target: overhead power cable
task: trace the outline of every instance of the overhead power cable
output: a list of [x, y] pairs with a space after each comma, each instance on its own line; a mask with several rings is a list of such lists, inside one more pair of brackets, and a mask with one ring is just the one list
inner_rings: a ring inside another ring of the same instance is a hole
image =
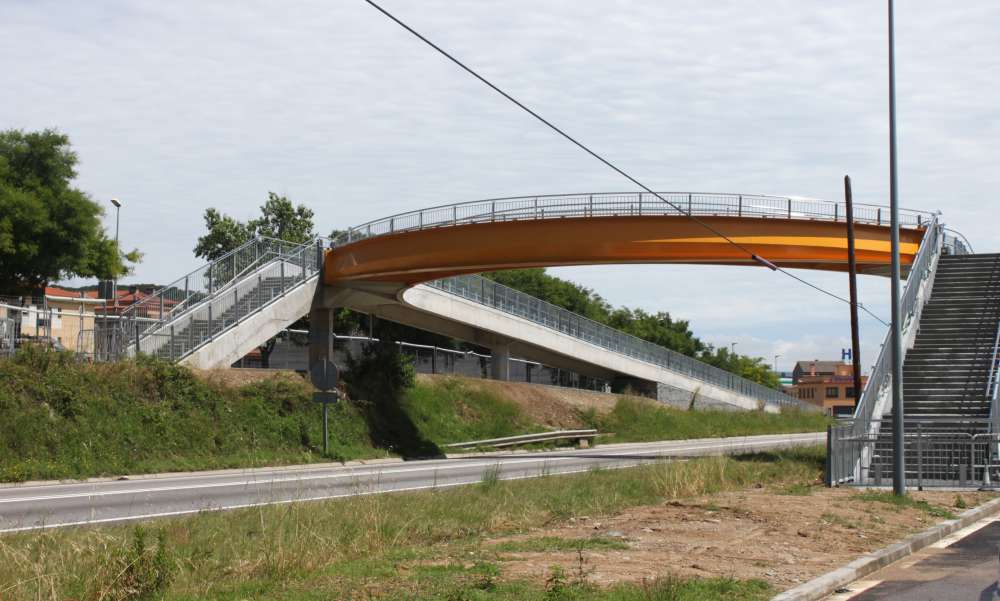
[[[805, 285], [846, 304], [850, 304], [849, 300], [795, 275], [760, 256], [684, 208], [670, 201], [552, 123], [471, 68], [372, 0], [363, 0], [374, 8], [484, 84], [570, 142], [643, 190], [651, 194], [672, 208], [743, 252], [754, 261], [774, 271], [779, 272]], [[884, 325], [889, 326], [886, 322], [859, 302], [858, 307]]]

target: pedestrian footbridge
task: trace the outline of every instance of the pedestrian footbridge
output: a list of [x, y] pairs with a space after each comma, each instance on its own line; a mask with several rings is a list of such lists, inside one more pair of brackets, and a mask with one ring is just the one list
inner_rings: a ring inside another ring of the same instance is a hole
[[[502, 269], [587, 264], [658, 263], [764, 265], [753, 254], [779, 267], [844, 271], [847, 265], [846, 212], [843, 204], [812, 200], [740, 194], [661, 193], [662, 198], [646, 193], [608, 193], [508, 198], [447, 205], [397, 215], [351, 228], [334, 239], [319, 238], [300, 245], [259, 238], [169, 285], [125, 314], [125, 353], [148, 353], [203, 368], [227, 366], [308, 313], [311, 318], [310, 357], [317, 359], [329, 352], [333, 307], [345, 307], [492, 348], [494, 377], [506, 379], [506, 359], [513, 355], [597, 377], [653, 388], [662, 400], [687, 406], [692, 402], [744, 409], [800, 404], [793, 398], [680, 354], [630, 336], [474, 274]], [[888, 275], [890, 259], [888, 209], [855, 204], [857, 262], [861, 273]], [[932, 236], [937, 252], [962, 245], [946, 236], [933, 213], [901, 211], [901, 253], [905, 273]]]

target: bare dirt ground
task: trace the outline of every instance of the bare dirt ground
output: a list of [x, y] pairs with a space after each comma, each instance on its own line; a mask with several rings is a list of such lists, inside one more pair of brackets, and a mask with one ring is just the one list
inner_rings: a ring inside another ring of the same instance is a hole
[[196, 370], [196, 374], [204, 380], [229, 387], [238, 387], [258, 382], [279, 379], [292, 379], [296, 381], [303, 381], [303, 376], [291, 370], [240, 368], [221, 368], [209, 370]]
[[[418, 381], [429, 383], [446, 378], [458, 378], [468, 388], [488, 391], [518, 405], [527, 417], [536, 423], [553, 428], [576, 428], [584, 425], [579, 418], [578, 411], [592, 409], [601, 414], [606, 414], [612, 410], [621, 395], [568, 388], [516, 382], [508, 382], [443, 375], [417, 374]], [[277, 379], [290, 379], [296, 381], [309, 381], [301, 375], [291, 370], [237, 368], [222, 368], [196, 372], [202, 379], [228, 387], [237, 387], [261, 381]]]
[[[460, 378], [466, 387], [489, 391], [518, 405], [531, 420], [549, 427], [568, 428], [579, 427], [583, 425], [578, 416], [578, 410], [592, 409], [604, 415], [612, 410], [621, 395], [545, 385], [466, 378]], [[443, 378], [452, 378], [456, 376], [419, 374], [417, 380], [431, 382]]]
[[[503, 577], [544, 580], [554, 566], [561, 566], [567, 575], [605, 586], [618, 582], [651, 579], [669, 574], [693, 577], [729, 576], [739, 579], [762, 578], [779, 590], [785, 590], [943, 520], [920, 509], [858, 499], [858, 490], [813, 488], [811, 494], [789, 495], [761, 489], [741, 491], [630, 509], [613, 518], [596, 520], [582, 515], [563, 525], [494, 541], [520, 541], [543, 537], [584, 539], [596, 536], [617, 538], [629, 546], [624, 550], [588, 550], [565, 552], [501, 552]], [[957, 512], [955, 492], [916, 492], [912, 496]], [[962, 492], [962, 498], [969, 508], [996, 496], [988, 493]]]

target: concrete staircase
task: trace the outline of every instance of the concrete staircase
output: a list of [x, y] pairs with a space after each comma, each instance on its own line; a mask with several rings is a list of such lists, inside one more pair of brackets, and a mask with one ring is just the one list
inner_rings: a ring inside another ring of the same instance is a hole
[[147, 346], [147, 353], [162, 359], [177, 360], [188, 355], [190, 351], [200, 346], [213, 336], [228, 329], [260, 307], [265, 306], [282, 295], [283, 290], [301, 281], [302, 277], [296, 274], [283, 279], [276, 277], [266, 277], [255, 281], [251, 277], [249, 286], [245, 285], [241, 286], [223, 311], [212, 313], [210, 322], [207, 309], [193, 312], [189, 319], [177, 321], [172, 331], [160, 332], [155, 342]]
[[[914, 347], [906, 355], [903, 369], [905, 430], [908, 437], [921, 433], [923, 437], [920, 448], [925, 479], [928, 473], [958, 475], [958, 470], [950, 468], [963, 464], [968, 465], [969, 444], [955, 443], [989, 431], [990, 401], [987, 397], [988, 381], [991, 371], [1000, 312], [1000, 254], [943, 255], [937, 268], [931, 296], [921, 315]], [[891, 413], [884, 415], [871, 468], [889, 479], [892, 474]], [[906, 464], [907, 478], [917, 478], [918, 464], [915, 442], [908, 438]], [[966, 475], [976, 477], [971, 470]]]

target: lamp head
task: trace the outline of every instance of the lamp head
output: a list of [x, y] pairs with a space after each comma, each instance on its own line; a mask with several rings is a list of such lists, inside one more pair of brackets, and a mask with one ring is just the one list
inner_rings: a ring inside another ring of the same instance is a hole
[[120, 208], [122, 203], [121, 202], [118, 198], [111, 198], [110, 201], [116, 208]]

